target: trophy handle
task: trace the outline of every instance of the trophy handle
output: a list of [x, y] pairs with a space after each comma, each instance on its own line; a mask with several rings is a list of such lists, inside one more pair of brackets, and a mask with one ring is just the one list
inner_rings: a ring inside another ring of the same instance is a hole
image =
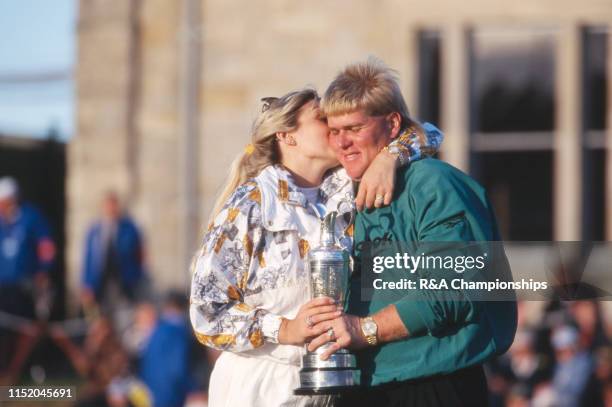
[[354, 201], [350, 198], [346, 197], [339, 201], [339, 202], [336, 210], [338, 214], [349, 213], [350, 215], [349, 222], [348, 220], [348, 225], [352, 224], [354, 222], [356, 214], [355, 209]]

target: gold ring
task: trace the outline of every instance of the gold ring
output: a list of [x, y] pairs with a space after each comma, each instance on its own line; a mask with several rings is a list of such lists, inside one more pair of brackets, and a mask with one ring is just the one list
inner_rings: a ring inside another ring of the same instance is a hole
[[384, 196], [380, 194], [376, 194], [375, 198], [375, 202], [380, 202], [384, 200]]

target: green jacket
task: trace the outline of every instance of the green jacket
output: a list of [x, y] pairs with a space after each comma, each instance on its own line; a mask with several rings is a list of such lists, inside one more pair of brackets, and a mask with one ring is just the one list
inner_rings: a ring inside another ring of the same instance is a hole
[[[358, 352], [357, 356], [363, 385], [376, 385], [393, 381], [400, 381], [447, 373], [483, 362], [493, 356], [505, 352], [513, 341], [517, 320], [516, 303], [511, 301], [501, 302], [470, 301], [467, 297], [460, 300], [448, 295], [448, 291], [421, 290], [419, 300], [406, 296], [391, 300], [383, 293], [374, 291], [371, 300], [361, 299], [361, 279], [369, 270], [357, 270], [352, 278], [348, 304], [349, 313], [364, 316], [373, 314], [393, 302], [410, 335], [408, 339], [387, 343]], [[355, 256], [358, 269], [363, 242], [387, 241], [408, 242], [500, 241], [500, 237], [492, 209], [484, 190], [475, 180], [445, 162], [429, 158], [415, 162], [398, 172], [393, 203], [387, 207], [359, 212], [355, 220]]]

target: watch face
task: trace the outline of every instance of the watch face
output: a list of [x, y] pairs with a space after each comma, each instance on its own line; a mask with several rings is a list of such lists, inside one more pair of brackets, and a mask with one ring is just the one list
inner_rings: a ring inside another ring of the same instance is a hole
[[366, 336], [375, 335], [377, 330], [377, 326], [376, 325], [373, 321], [367, 320], [365, 320], [363, 326], [363, 330]]

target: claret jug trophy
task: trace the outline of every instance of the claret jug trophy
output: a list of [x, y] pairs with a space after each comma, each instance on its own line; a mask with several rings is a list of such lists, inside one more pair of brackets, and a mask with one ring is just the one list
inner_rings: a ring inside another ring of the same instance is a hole
[[[307, 261], [310, 274], [310, 282], [312, 298], [323, 297], [329, 297], [335, 300], [337, 305], [344, 308], [350, 274], [350, 254], [336, 243], [334, 230], [337, 212], [333, 211], [326, 215], [321, 221], [320, 245], [309, 251]], [[325, 361], [319, 358], [333, 342], [329, 342], [312, 352], [307, 351], [302, 360], [302, 367], [299, 374], [300, 382], [300, 387], [294, 390], [294, 393], [300, 395], [335, 394], [348, 389], [356, 385], [353, 373], [357, 370], [355, 356], [345, 349], [338, 350]]]

